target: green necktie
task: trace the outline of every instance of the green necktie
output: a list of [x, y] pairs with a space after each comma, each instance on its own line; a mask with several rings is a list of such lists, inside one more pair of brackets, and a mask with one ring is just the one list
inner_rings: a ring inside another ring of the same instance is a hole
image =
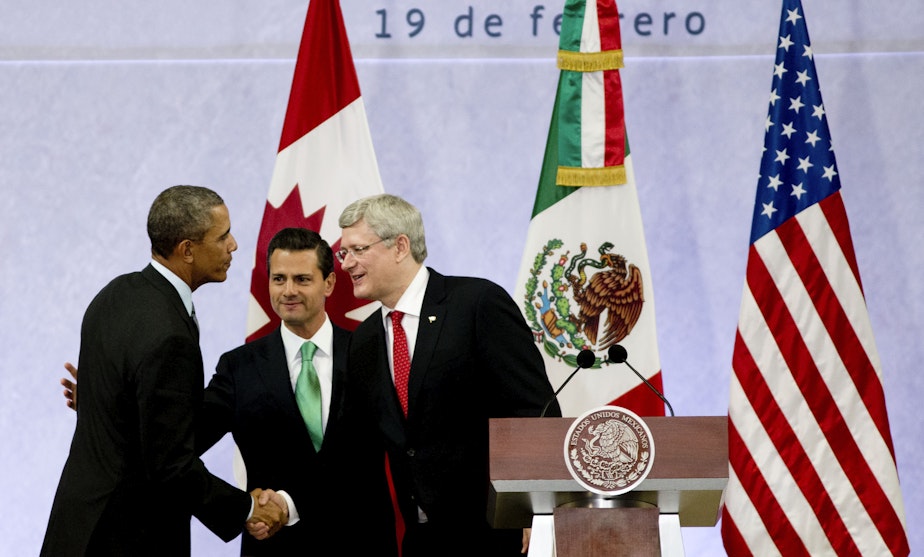
[[319, 379], [312, 360], [317, 348], [314, 343], [307, 341], [301, 346], [301, 355], [302, 361], [301, 370], [296, 383], [296, 400], [301, 414], [306, 425], [316, 452], [320, 449], [323, 438], [321, 410], [321, 396]]

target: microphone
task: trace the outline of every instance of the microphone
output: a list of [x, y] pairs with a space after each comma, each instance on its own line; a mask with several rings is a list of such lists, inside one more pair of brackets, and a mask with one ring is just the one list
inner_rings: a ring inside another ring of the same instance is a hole
[[547, 402], [543, 408], [540, 417], [544, 417], [547, 410], [552, 401], [556, 399], [558, 395], [567, 384], [578, 371], [583, 368], [588, 368], [592, 367], [596, 360], [596, 357], [592, 351], [585, 349], [580, 351], [576, 357], [577, 365], [575, 369], [555, 392], [551, 398]]
[[674, 416], [674, 412], [670, 404], [663, 394], [657, 389], [643, 376], [627, 361], [627, 350], [620, 345], [614, 344], [609, 347], [608, 352], [608, 360], [614, 364], [624, 363], [664, 402], [670, 412], [670, 416]]

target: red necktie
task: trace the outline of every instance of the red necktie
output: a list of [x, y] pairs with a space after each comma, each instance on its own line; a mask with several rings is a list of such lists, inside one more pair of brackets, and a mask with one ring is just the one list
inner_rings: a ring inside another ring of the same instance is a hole
[[408, 383], [410, 368], [410, 359], [406, 334], [401, 324], [404, 313], [397, 311], [391, 311], [390, 315], [393, 327], [393, 365], [395, 385], [405, 418], [407, 416], [408, 406]]

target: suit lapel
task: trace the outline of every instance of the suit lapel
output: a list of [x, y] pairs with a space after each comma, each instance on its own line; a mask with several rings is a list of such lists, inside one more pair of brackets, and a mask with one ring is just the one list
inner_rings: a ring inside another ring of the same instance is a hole
[[174, 286], [156, 269], [149, 263], [141, 272], [142, 276], [151, 283], [154, 287], [165, 295], [170, 302], [172, 307], [183, 317], [189, 331], [198, 342], [199, 338], [199, 330], [192, 318], [189, 314], [179, 294]]
[[335, 427], [337, 422], [341, 416], [343, 410], [345, 391], [347, 380], [347, 358], [350, 332], [333, 325], [333, 366], [331, 398], [327, 428], [328, 432]]
[[287, 419], [297, 420], [300, 424], [304, 422], [298, 409], [291, 383], [289, 372], [289, 366], [286, 358], [280, 330], [278, 328], [266, 337], [258, 352], [257, 372], [265, 386], [267, 392], [273, 396], [278, 402], [278, 407], [284, 410]]
[[429, 368], [445, 319], [444, 318], [447, 308], [445, 302], [446, 295], [445, 286], [445, 277], [429, 268], [430, 274], [420, 314], [417, 337], [411, 367], [408, 389], [409, 410], [414, 407], [413, 403], [423, 384], [423, 378]]
[[390, 371], [387, 348], [387, 337], [382, 321], [381, 312], [377, 311], [367, 319], [363, 326], [353, 333], [352, 343], [355, 343], [357, 352], [364, 353], [362, 358], [363, 364], [355, 371], [369, 379], [369, 387], [373, 395], [373, 401], [379, 408], [381, 415], [380, 427], [393, 444], [403, 446], [405, 442], [404, 418]]

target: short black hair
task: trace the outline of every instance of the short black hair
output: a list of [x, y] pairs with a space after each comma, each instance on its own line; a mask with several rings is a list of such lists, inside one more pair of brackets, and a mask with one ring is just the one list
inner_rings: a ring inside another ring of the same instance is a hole
[[212, 224], [212, 209], [217, 206], [225, 205], [223, 199], [211, 189], [199, 186], [179, 185], [168, 188], [160, 193], [154, 201], [150, 209], [147, 222], [147, 230], [153, 253], [168, 259], [174, 248], [184, 240], [202, 241]]
[[275, 250], [299, 251], [316, 250], [317, 263], [323, 277], [327, 278], [334, 270], [333, 252], [328, 243], [316, 232], [305, 228], [295, 227], [281, 229], [270, 240], [267, 250], [267, 272], [270, 273], [270, 258]]

